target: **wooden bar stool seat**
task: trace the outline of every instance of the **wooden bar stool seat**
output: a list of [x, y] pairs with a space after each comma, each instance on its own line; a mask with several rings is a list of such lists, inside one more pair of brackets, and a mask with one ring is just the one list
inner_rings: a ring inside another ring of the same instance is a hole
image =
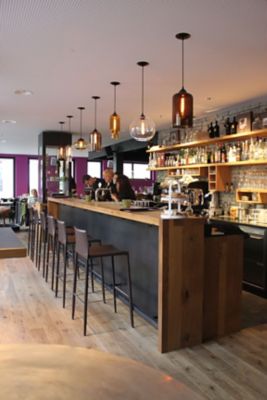
[[[75, 246], [75, 267], [73, 285], [72, 308], [72, 320], [75, 316], [76, 298], [77, 296], [77, 278], [79, 261], [82, 260], [85, 264], [85, 278], [84, 301], [84, 311], [83, 315], [84, 325], [84, 334], [86, 337], [87, 329], [87, 320], [88, 298], [88, 291], [89, 269], [91, 266], [91, 277], [94, 273], [92, 266], [93, 266], [93, 260], [100, 258], [101, 266], [103, 299], [105, 299], [105, 282], [104, 275], [103, 258], [111, 257], [112, 279], [114, 310], [117, 313], [117, 292], [122, 293], [126, 296], [128, 301], [131, 326], [134, 327], [133, 311], [132, 290], [129, 256], [128, 251], [121, 250], [109, 244], [105, 245], [96, 245], [90, 246], [87, 242], [87, 231], [75, 228], [75, 237], [76, 241]], [[126, 266], [127, 276], [128, 294], [122, 291], [120, 287], [116, 284], [115, 267], [115, 257], [122, 256], [126, 257]]]

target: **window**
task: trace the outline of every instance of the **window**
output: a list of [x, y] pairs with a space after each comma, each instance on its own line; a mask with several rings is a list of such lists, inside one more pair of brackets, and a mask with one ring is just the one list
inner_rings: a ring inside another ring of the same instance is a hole
[[95, 161], [88, 161], [87, 164], [87, 174], [88, 174], [93, 177], [100, 178], [101, 178], [101, 162]]
[[29, 192], [30, 194], [32, 189], [36, 189], [38, 192], [38, 159], [29, 159]]
[[131, 179], [149, 179], [151, 178], [151, 174], [150, 171], [147, 170], [148, 166], [148, 164], [138, 163], [123, 163], [123, 174], [127, 176]]
[[13, 198], [14, 196], [14, 159], [12, 158], [0, 158], [0, 198]]

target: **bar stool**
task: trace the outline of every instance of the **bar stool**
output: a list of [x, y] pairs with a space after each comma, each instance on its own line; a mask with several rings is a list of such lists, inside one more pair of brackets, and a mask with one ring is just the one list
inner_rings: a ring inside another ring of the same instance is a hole
[[43, 211], [41, 211], [40, 216], [40, 235], [39, 240], [38, 259], [38, 271], [40, 270], [41, 264], [41, 259], [43, 255], [42, 266], [43, 266], [42, 270], [43, 278], [45, 275], [45, 257], [46, 253], [47, 237], [47, 220], [46, 213]]
[[[74, 256], [75, 245], [75, 241], [74, 228], [66, 225], [64, 221], [57, 220], [57, 255], [56, 278], [55, 295], [57, 298], [58, 292], [58, 287], [59, 279], [62, 277], [60, 273], [60, 255], [62, 249], [63, 259], [63, 308], [65, 308], [66, 288], [67, 266], [67, 260], [70, 255], [73, 259], [73, 263], [74, 267], [73, 270], [75, 269]], [[94, 238], [87, 234], [87, 239], [89, 246], [93, 243], [97, 243], [101, 244], [101, 240]]]
[[33, 225], [34, 221], [33, 212], [33, 208], [29, 208], [28, 211], [28, 227], [29, 225], [28, 232], [28, 247], [27, 245], [28, 250], [28, 254], [31, 258], [32, 260], [32, 248], [33, 242], [32, 244], [33, 238]]
[[72, 306], [72, 318], [74, 320], [75, 314], [77, 291], [77, 279], [79, 259], [82, 259], [85, 263], [85, 278], [84, 301], [84, 311], [83, 316], [84, 322], [83, 331], [85, 337], [87, 332], [87, 320], [88, 298], [88, 288], [89, 268], [92, 264], [93, 260], [100, 258], [101, 262], [102, 282], [102, 289], [105, 290], [104, 273], [102, 259], [106, 257], [111, 257], [113, 292], [114, 311], [117, 312], [117, 292], [125, 294], [125, 292], [120, 289], [115, 280], [115, 265], [114, 258], [118, 256], [125, 256], [127, 260], [127, 264], [128, 292], [127, 296], [129, 304], [129, 310], [131, 326], [134, 327], [132, 294], [131, 276], [129, 258], [129, 253], [126, 251], [120, 250], [112, 245], [97, 245], [89, 246], [87, 240], [87, 234], [85, 230], [75, 228], [75, 265], [73, 285]]
[[50, 251], [52, 251], [52, 268], [51, 287], [52, 291], [54, 288], [54, 276], [55, 264], [56, 244], [56, 224], [55, 220], [53, 216], [48, 215], [47, 218], [47, 243], [46, 262], [45, 275], [45, 279], [46, 283], [48, 281], [49, 269], [49, 265]]

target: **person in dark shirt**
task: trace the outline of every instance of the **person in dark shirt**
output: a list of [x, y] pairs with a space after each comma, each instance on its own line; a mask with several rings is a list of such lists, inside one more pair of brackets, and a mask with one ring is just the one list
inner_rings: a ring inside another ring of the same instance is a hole
[[75, 195], [76, 195], [77, 191], [75, 190], [77, 190], [77, 186], [75, 181], [73, 177], [71, 175], [69, 182], [69, 192], [70, 196]]
[[102, 201], [110, 201], [115, 200], [114, 196], [116, 193], [116, 187], [113, 181], [114, 175], [114, 173], [112, 169], [108, 168], [107, 169], [103, 171], [103, 175], [104, 183], [102, 186], [104, 188], [110, 189], [109, 190], [108, 192], [107, 190], [102, 198]]
[[90, 195], [92, 199], [95, 199], [95, 192], [98, 188], [100, 183], [101, 185], [103, 184], [102, 180], [98, 179], [99, 178], [92, 177], [89, 175], [87, 174], [83, 176], [83, 180], [84, 188], [83, 190], [85, 195]]
[[131, 184], [129, 178], [125, 175], [118, 175], [116, 181], [116, 193], [112, 194], [112, 198], [116, 201], [120, 201], [126, 199], [135, 200], [136, 198], [134, 191], [131, 186]]

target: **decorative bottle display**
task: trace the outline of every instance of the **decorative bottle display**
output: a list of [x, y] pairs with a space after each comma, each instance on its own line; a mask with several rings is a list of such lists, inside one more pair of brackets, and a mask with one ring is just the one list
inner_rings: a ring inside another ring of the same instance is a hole
[[261, 160], [267, 160], [267, 138], [256, 138], [251, 138], [242, 142], [237, 141], [221, 144], [215, 144], [199, 147], [184, 148], [176, 150], [172, 152], [164, 153], [165, 152], [155, 153], [150, 159], [149, 168], [158, 167], [174, 167], [186, 165], [203, 164], [228, 163], [233, 163], [242, 161]]
[[208, 130], [209, 138], [213, 138], [215, 137], [214, 133], [214, 129], [212, 121], [208, 126]]
[[233, 134], [237, 133], [237, 129], [238, 123], [236, 120], [236, 117], [233, 117], [233, 121], [231, 123], [231, 134]]
[[231, 124], [229, 116], [228, 118], [226, 118], [224, 125], [225, 129], [225, 133], [226, 135], [231, 134]]
[[217, 120], [216, 119], [215, 124], [213, 129], [214, 133], [214, 137], [220, 137], [220, 127]]

